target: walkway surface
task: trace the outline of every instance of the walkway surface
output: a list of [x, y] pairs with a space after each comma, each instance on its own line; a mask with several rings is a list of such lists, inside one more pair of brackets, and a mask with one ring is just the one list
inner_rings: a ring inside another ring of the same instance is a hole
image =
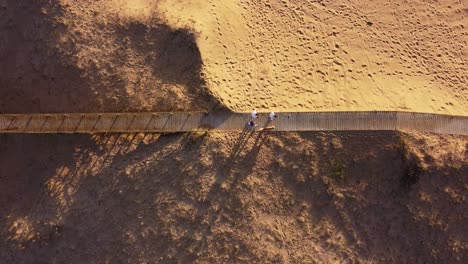
[[[193, 112], [180, 112], [166, 113], [81, 113], [59, 114], [0, 114], [0, 133], [97, 133], [120, 132], [184, 132], [198, 130], [217, 130], [226, 131], [243, 129], [250, 119], [250, 113], [215, 113]], [[363, 130], [398, 130], [468, 135], [468, 116], [457, 116], [403, 112], [386, 112], [377, 111], [373, 112], [277, 112], [278, 117], [272, 122], [268, 122], [268, 113], [260, 113], [256, 121], [258, 128], [269, 126], [275, 126], [274, 131], [340, 131]]]

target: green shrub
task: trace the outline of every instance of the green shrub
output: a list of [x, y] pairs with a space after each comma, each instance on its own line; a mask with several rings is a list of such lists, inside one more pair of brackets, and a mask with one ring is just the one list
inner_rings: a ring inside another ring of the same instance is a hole
[[340, 158], [334, 158], [329, 161], [329, 165], [330, 175], [334, 179], [343, 181], [345, 178], [345, 166], [343, 162]]

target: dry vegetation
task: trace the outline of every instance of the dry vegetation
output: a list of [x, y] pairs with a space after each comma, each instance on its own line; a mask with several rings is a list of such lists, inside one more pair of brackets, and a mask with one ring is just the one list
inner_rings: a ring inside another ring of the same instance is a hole
[[[11, 263], [260, 263], [468, 263], [467, 230], [468, 138], [464, 136], [372, 132], [332, 133], [258, 133], [246, 136], [239, 133], [196, 132], [188, 134], [35, 135], [0, 135], [0, 262]], [[24, 1], [0, 0], [0, 112], [61, 112], [193, 110], [223, 108], [245, 111], [253, 107], [278, 110], [404, 110], [461, 114], [468, 114], [467, 76], [466, 4], [462, 1], [381, 1], [179, 0]]]
[[0, 164], [3, 168], [1, 180], [1, 231], [0, 256], [8, 262], [183, 262], [315, 262], [320, 263], [348, 261], [394, 263], [402, 262], [423, 263], [464, 263], [468, 252], [465, 227], [468, 207], [465, 199], [468, 170], [467, 154], [468, 138], [417, 134], [373, 133], [277, 133], [255, 134], [246, 138], [239, 150], [238, 133], [204, 133], [158, 135], [58, 136], [1, 136]]

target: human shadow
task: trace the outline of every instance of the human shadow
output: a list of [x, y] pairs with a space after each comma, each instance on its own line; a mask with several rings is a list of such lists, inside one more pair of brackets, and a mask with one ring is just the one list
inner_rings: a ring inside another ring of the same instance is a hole
[[[74, 194], [74, 200], [67, 211], [62, 214], [63, 222], [59, 239], [48, 241], [48, 246], [39, 250], [41, 257], [37, 259], [49, 262], [63, 260], [68, 248], [75, 248], [74, 252], [86, 252], [87, 248], [96, 246], [100, 248], [99, 252], [89, 254], [71, 253], [72, 259], [80, 258], [89, 261], [116, 262], [138, 258], [143, 261], [152, 261], [157, 260], [166, 262], [179, 261], [187, 262], [200, 258], [192, 249], [197, 248], [201, 254], [207, 250], [206, 242], [197, 240], [197, 236], [206, 237], [211, 232], [205, 222], [204, 218], [213, 219], [215, 214], [210, 208], [211, 202], [197, 198], [199, 190], [193, 187], [199, 177], [203, 177], [202, 171], [216, 171], [210, 164], [204, 164], [201, 160], [204, 155], [210, 155], [207, 148], [206, 134], [190, 135], [177, 132], [165, 135], [159, 135], [156, 140], [140, 144], [129, 153], [122, 151], [132, 136], [121, 135], [114, 146], [114, 137], [106, 144], [106, 150], [111, 152], [108, 162], [98, 161], [98, 167], [105, 163], [102, 169], [88, 170], [87, 177], [83, 177]], [[178, 208], [180, 202], [198, 211], [193, 217], [193, 224], [187, 224], [187, 219], [171, 216], [174, 212], [171, 207]], [[234, 256], [235, 252], [249, 248], [241, 240], [228, 236], [219, 239], [231, 239], [241, 248], [230, 250]], [[185, 234], [180, 237], [171, 235], [173, 228], [179, 228]], [[128, 235], [132, 235], [134, 243], [128, 240]], [[97, 142], [108, 141], [103, 137]], [[83, 237], [88, 243], [80, 243]], [[81, 223], [96, 223], [88, 226]], [[115, 252], [114, 248], [120, 248], [119, 252]], [[52, 254], [58, 250], [61, 254]]]
[[239, 135], [232, 148], [230, 153], [228, 162], [226, 163], [231, 163], [232, 161], [238, 157], [238, 156], [242, 151], [249, 139], [255, 131], [254, 128], [250, 127], [247, 123]]
[[[250, 187], [258, 181], [244, 180], [248, 177], [269, 181], [263, 187], [286, 194], [291, 198], [270, 197], [283, 205], [277, 212], [291, 219], [291, 225], [303, 225], [304, 231], [311, 226], [315, 228], [308, 239], [329, 249], [338, 250], [334, 241], [342, 241], [344, 246], [362, 259], [376, 260], [381, 258], [390, 262], [396, 258], [413, 262], [423, 261], [444, 260], [455, 263], [459, 262], [446, 246], [453, 237], [463, 242], [465, 232], [456, 215], [462, 215], [466, 207], [463, 203], [454, 204], [452, 190], [462, 193], [468, 170], [467, 164], [452, 168], [431, 168], [409, 192], [401, 187], [400, 178], [404, 171], [401, 154], [396, 146], [397, 134], [387, 132], [284, 133], [278, 132], [254, 133], [222, 181], [216, 182], [221, 167], [231, 156], [232, 145], [227, 144], [230, 139], [239, 139], [237, 134], [220, 135], [202, 132], [198, 133], [84, 135], [80, 136], [62, 135], [56, 139], [52, 136], [18, 137], [17, 142], [8, 136], [0, 136], [0, 160], [3, 169], [10, 163], [10, 172], [1, 176], [10, 175], [10, 182], [0, 186], [7, 193], [0, 192], [3, 221], [2, 232], [12, 239], [0, 242], [0, 254], [6, 262], [127, 262], [137, 259], [142, 262], [175, 262], [214, 261], [221, 259], [232, 262], [248, 259], [254, 262], [261, 262], [252, 245], [242, 235], [251, 235], [246, 230], [254, 222], [251, 204], [259, 201], [246, 198], [253, 189], [261, 193], [261, 188]], [[15, 243], [13, 218], [20, 219], [20, 227], [29, 227], [38, 233], [31, 242]], [[415, 220], [414, 209], [425, 214], [445, 216], [450, 225], [443, 230], [430, 225], [430, 219]], [[419, 202], [419, 191], [433, 193], [438, 200], [430, 203]], [[275, 211], [275, 201], [268, 206], [256, 204], [257, 211]], [[299, 223], [292, 223], [303, 207], [308, 218]], [[36, 190], [35, 175], [48, 189]], [[319, 232], [322, 226], [334, 232]], [[336, 169], [339, 162], [343, 162], [343, 170]], [[439, 255], [431, 255], [432, 249], [438, 249]], [[14, 188], [23, 185], [27, 186], [17, 192]], [[344, 250], [342, 258], [350, 257]], [[50, 182], [51, 177], [59, 182]]]

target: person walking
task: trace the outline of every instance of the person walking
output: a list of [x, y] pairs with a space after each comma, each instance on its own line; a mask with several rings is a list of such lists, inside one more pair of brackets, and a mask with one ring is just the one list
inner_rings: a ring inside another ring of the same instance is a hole
[[253, 130], [257, 125], [253, 120], [248, 123], [249, 128]]
[[269, 120], [272, 121], [278, 116], [272, 111], [273, 112], [270, 112], [269, 116]]
[[254, 110], [251, 114], [251, 116], [253, 119], [258, 118], [257, 110], [255, 108]]

